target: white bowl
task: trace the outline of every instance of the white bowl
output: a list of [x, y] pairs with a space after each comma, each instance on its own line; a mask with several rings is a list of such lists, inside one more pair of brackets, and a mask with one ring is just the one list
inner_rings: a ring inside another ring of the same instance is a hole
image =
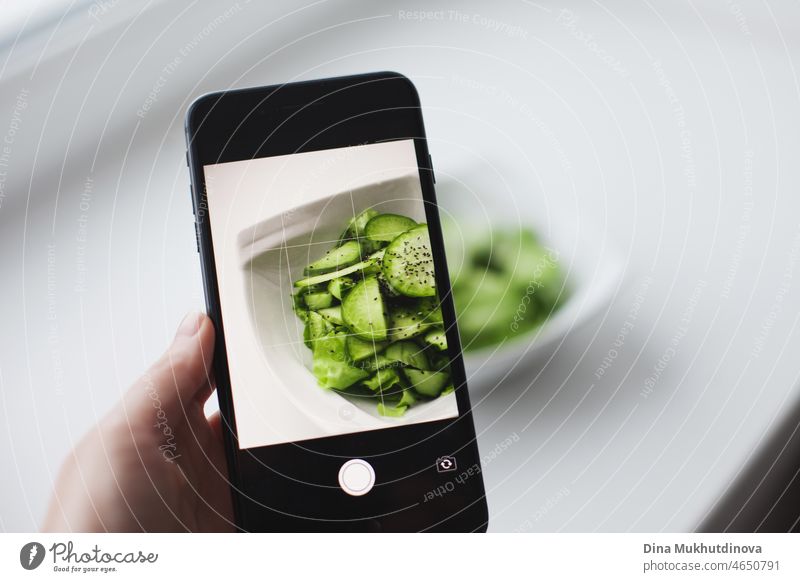
[[351, 431], [449, 418], [458, 414], [453, 394], [411, 407], [402, 418], [382, 417], [377, 412], [375, 403], [356, 398], [350, 398], [333, 391], [320, 388], [311, 372], [312, 354], [302, 341], [303, 325], [292, 310], [293, 281], [303, 277], [303, 269], [335, 245], [346, 224], [353, 216], [368, 208], [405, 215], [425, 223], [424, 204], [420, 189], [418, 176], [415, 172], [331, 195], [262, 221], [242, 231], [237, 238], [242, 275], [245, 279], [245, 292], [254, 332], [265, 359], [273, 374], [299, 407], [320, 425], [331, 429], [325, 434], [342, 432], [338, 426], [345, 424]]
[[[609, 306], [617, 290], [623, 274], [624, 263], [617, 250], [598, 243], [603, 240], [595, 230], [585, 225], [577, 225], [572, 217], [551, 204], [545, 213], [530, 213], [530, 206], [521, 209], [503, 200], [471, 200], [465, 189], [465, 183], [446, 182], [438, 187], [439, 200], [443, 214], [456, 221], [464, 238], [479, 236], [491, 229], [506, 225], [510, 228], [529, 227], [534, 231], [542, 244], [557, 255], [562, 271], [565, 275], [567, 299], [541, 326], [527, 333], [511, 337], [500, 346], [489, 346], [465, 352], [464, 359], [470, 390], [474, 392], [492, 390], [512, 369], [527, 368], [543, 361], [542, 356]], [[448, 247], [448, 265], [452, 273], [459, 271], [464, 248], [451, 243]], [[547, 217], [537, 221], [532, 218], [534, 214]]]
[[581, 232], [555, 229], [550, 239], [539, 236], [542, 243], [559, 253], [559, 260], [566, 277], [567, 300], [541, 326], [527, 333], [510, 338], [501, 346], [489, 346], [465, 353], [464, 358], [470, 388], [483, 390], [494, 388], [499, 380], [511, 370], [543, 360], [542, 356], [559, 343], [570, 333], [582, 327], [609, 305], [614, 296], [623, 273], [623, 262], [616, 253], [600, 252], [595, 238]]

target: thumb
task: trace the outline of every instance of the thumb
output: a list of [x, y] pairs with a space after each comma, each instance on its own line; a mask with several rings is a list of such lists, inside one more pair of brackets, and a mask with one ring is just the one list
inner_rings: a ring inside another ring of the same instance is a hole
[[154, 414], [173, 418], [177, 421], [185, 416], [184, 410], [195, 400], [201, 407], [210, 394], [209, 386], [214, 344], [214, 330], [212, 322], [206, 315], [199, 313], [190, 313], [183, 319], [169, 348], [143, 375], [131, 388], [125, 398], [127, 413], [135, 418], [143, 418], [149, 423]]

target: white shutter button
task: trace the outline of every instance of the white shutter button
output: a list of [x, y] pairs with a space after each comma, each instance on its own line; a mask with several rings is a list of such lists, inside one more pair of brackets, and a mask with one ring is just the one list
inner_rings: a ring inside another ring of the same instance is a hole
[[351, 459], [343, 464], [338, 473], [338, 480], [341, 487], [347, 494], [354, 496], [362, 496], [369, 492], [373, 487], [375, 483], [375, 473], [373, 468], [367, 461], [360, 459]]

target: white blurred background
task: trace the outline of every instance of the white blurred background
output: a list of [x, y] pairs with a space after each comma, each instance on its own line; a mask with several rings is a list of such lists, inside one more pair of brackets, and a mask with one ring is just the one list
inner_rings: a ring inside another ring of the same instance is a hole
[[[719, 0], [707, 2], [442, 2], [424, 19], [414, 11], [432, 9], [424, 2], [145, 2], [51, 0], [0, 3], [5, 15], [0, 26], [0, 306], [0, 466], [0, 531], [37, 530], [59, 464], [75, 442], [166, 345], [185, 311], [204, 308], [184, 156], [183, 115], [191, 100], [207, 91], [386, 69], [407, 74], [419, 88], [438, 181], [446, 211], [477, 202], [452, 194], [466, 187], [489, 215], [562, 231], [590, 232], [602, 257], [616, 255], [625, 269], [598, 315], [533, 357], [525, 357], [504, 377], [476, 376], [472, 391], [481, 452], [492, 457], [484, 468], [493, 531], [686, 531], [698, 527], [797, 399], [800, 301], [800, 106], [800, 4]], [[512, 444], [497, 455], [490, 453], [509, 438]]]

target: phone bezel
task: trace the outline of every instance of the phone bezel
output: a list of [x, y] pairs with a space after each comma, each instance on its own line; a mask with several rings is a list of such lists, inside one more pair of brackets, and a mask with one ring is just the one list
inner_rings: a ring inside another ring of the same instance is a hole
[[[232, 398], [212, 238], [205, 190], [204, 165], [401, 139], [413, 139], [434, 257], [434, 264], [444, 320], [446, 324], [449, 349], [459, 411], [458, 418], [368, 432], [384, 434], [373, 437], [382, 442], [391, 434], [395, 440], [413, 436], [413, 440], [437, 438], [437, 433], [448, 430], [463, 437], [460, 448], [453, 451], [478, 462], [478, 453], [450, 286], [434, 189], [434, 180], [417, 91], [409, 79], [397, 73], [382, 72], [213, 93], [197, 98], [186, 114], [187, 157], [192, 183], [192, 199], [207, 307], [217, 331], [214, 364], [221, 413], [226, 425], [225, 444], [234, 496], [234, 506], [237, 524], [247, 523], [244, 499], [241, 451], [236, 443], [235, 414]], [[368, 457], [371, 450], [363, 445], [365, 432], [301, 441], [311, 451], [346, 459], [355, 455]], [[473, 486], [472, 500], [461, 518], [455, 517], [446, 529], [461, 531], [485, 531], [488, 517], [482, 479], [477, 493]], [[307, 117], [309, 128], [318, 122], [325, 132], [291, 131], [291, 120], [301, 113]], [[379, 121], [366, 127], [349, 115], [352, 111]], [[342, 131], [335, 124], [323, 125], [327, 115], [342, 122]], [[359, 129], [351, 133], [343, 129], [354, 122]], [[431, 434], [432, 425], [450, 424]], [[272, 445], [250, 452], [285, 446]]]

